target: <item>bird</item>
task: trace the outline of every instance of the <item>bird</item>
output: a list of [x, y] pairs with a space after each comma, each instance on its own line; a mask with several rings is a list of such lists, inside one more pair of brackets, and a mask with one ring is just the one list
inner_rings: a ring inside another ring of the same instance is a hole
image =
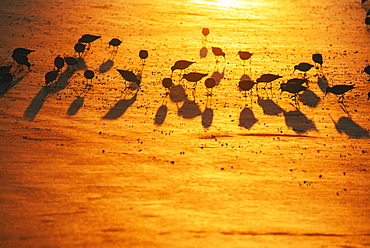
[[[94, 71], [90, 70], [85, 70], [84, 75], [84, 76], [86, 79], [91, 81], [92, 83], [92, 79], [93, 79], [95, 75]], [[92, 84], [87, 84], [87, 87], [92, 87]]]
[[83, 53], [85, 52], [86, 46], [87, 45], [80, 43], [78, 43], [74, 45], [74, 49], [76, 53], [77, 52], [79, 56], [79, 58], [81, 58]]
[[223, 50], [221, 48], [217, 47], [212, 47], [212, 51], [216, 58], [216, 62], [218, 62], [217, 59], [218, 56], [221, 56], [225, 58], [223, 59], [227, 59], [224, 57], [226, 56], [225, 52], [223, 52]]
[[370, 17], [366, 17], [365, 19], [365, 23], [366, 25], [370, 25]]
[[14, 58], [13, 56], [22, 54], [27, 56], [28, 55], [33, 52], [35, 52], [35, 50], [31, 50], [26, 48], [17, 48], [13, 50], [12, 57]]
[[118, 50], [119, 45], [123, 42], [122, 41], [116, 38], [113, 38], [109, 43], [108, 49], [111, 47], [109, 46], [113, 46], [114, 50], [113, 48], [113, 52], [117, 52]]
[[246, 79], [247, 80], [243, 80], [239, 81], [239, 82], [238, 86], [241, 91], [244, 91], [244, 97], [246, 97], [246, 92], [252, 89], [253, 87], [256, 83], [254, 81]]
[[63, 59], [62, 57], [58, 55], [59, 56], [55, 57], [54, 61], [54, 65], [59, 71], [64, 67], [65, 63], [64, 57]]
[[78, 68], [78, 60], [76, 58], [72, 57], [65, 57], [64, 59], [66, 64], [69, 66], [72, 66], [72, 70], [76, 64]]
[[19, 68], [19, 67], [23, 65], [27, 66], [28, 70], [31, 71], [30, 66], [31, 68], [31, 65], [28, 59], [27, 55], [23, 54], [15, 54], [13, 58], [16, 62], [17, 64], [18, 62], [18, 70]]
[[368, 100], [370, 99], [370, 92], [368, 92], [367, 96], [368, 95], [367, 101]]
[[146, 60], [144, 59], [148, 58], [149, 54], [147, 50], [140, 50], [139, 52], [139, 56], [142, 60]]
[[[127, 70], [123, 70], [117, 69], [117, 70], [121, 75], [127, 82], [136, 83], [137, 86], [140, 86], [140, 81], [137, 77], [133, 72]], [[127, 85], [126, 83], [126, 87], [127, 89]]]
[[370, 75], [370, 65], [365, 67], [363, 72], [364, 72], [369, 75]]
[[98, 36], [89, 34], [85, 34], [77, 41], [80, 43], [91, 43], [96, 40], [102, 37], [100, 36]]
[[312, 57], [312, 59], [315, 63], [320, 65], [320, 68], [322, 68], [323, 62], [323, 58], [321, 54], [313, 54]]
[[45, 80], [46, 86], [47, 86], [57, 80], [59, 74], [59, 70], [52, 70], [54, 71], [50, 71], [45, 74]]
[[336, 85], [332, 87], [327, 87], [326, 90], [325, 97], [328, 93], [332, 93], [336, 95], [340, 95], [339, 99], [338, 97], [338, 102], [339, 102], [343, 103], [344, 99], [344, 94], [350, 90], [351, 90], [355, 88], [354, 85]]
[[293, 79], [289, 79], [287, 82], [287, 84], [291, 83], [295, 83], [301, 85], [305, 83], [308, 84], [309, 80], [306, 78], [301, 78], [303, 79], [299, 78], [291, 78]]
[[260, 76], [256, 81], [258, 83], [266, 82], [264, 83], [266, 83], [264, 88], [266, 88], [267, 84], [272, 82], [276, 80], [277, 79], [282, 78], [282, 76], [273, 74], [264, 74]]
[[100, 38], [102, 37], [100, 36], [99, 36], [88, 34], [84, 34], [78, 41], [78, 43], [84, 43], [88, 44], [88, 46], [87, 50], [90, 50], [90, 47], [91, 43]]
[[293, 71], [292, 75], [295, 71], [295, 70], [299, 70], [300, 71], [305, 72], [309, 71], [312, 67], [315, 67], [311, 64], [307, 63], [301, 63], [299, 64], [294, 66], [294, 71]]
[[247, 51], [239, 51], [238, 54], [241, 60], [242, 59], [244, 61], [250, 59], [253, 54], [254, 53], [251, 53]]
[[188, 82], [192, 82], [194, 83], [193, 88], [195, 88], [198, 81], [199, 81], [203, 78], [209, 74], [198, 73], [196, 72], [192, 72], [190, 73], [184, 74], [182, 78], [182, 79], [186, 79]]
[[162, 81], [162, 85], [166, 90], [166, 95], [168, 95], [170, 93], [169, 90], [173, 85], [173, 82], [171, 78], [164, 78]]
[[210, 77], [211, 78], [208, 78], [204, 81], [206, 82], [204, 82], [208, 92], [207, 95], [208, 96], [212, 96], [213, 94], [212, 95], [212, 90], [216, 85], [216, 81], [215, 79]]
[[209, 35], [210, 31], [209, 28], [203, 28], [202, 31], [202, 33], [205, 37]]
[[298, 101], [299, 92], [304, 91], [308, 88], [304, 86], [303, 86], [298, 83], [291, 82], [289, 83], [281, 83], [280, 85], [281, 95], [284, 91], [293, 94], [293, 96], [291, 97], [296, 103], [296, 107], [299, 107], [298, 103], [297, 99]]
[[178, 69], [182, 71], [182, 70], [186, 69], [195, 62], [184, 60], [179, 60], [174, 63], [174, 64], [171, 68], [172, 73], [176, 70]]

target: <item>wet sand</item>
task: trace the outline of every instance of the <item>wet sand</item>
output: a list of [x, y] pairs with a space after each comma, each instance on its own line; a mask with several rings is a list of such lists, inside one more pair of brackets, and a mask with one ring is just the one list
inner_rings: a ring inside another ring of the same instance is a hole
[[[33, 1], [7, 1], [0, 2], [1, 66], [13, 63], [11, 55], [14, 48], [23, 47], [36, 50], [28, 56], [31, 63], [31, 71], [23, 70], [15, 73], [15, 80], [8, 86], [1, 85], [0, 92], [0, 247], [366, 247], [370, 245], [369, 170], [369, 123], [370, 103], [367, 99], [370, 77], [361, 71], [369, 64], [370, 34], [364, 22], [366, 12], [358, 1], [310, 1], [291, 3], [287, 0], [269, 1], [256, 0], [236, 8], [211, 5], [212, 1], [108, 1]], [[84, 55], [75, 69], [64, 69], [57, 83], [45, 88], [44, 74], [54, 69], [53, 61], [56, 56], [75, 56], [73, 47], [82, 34], [87, 33], [101, 36]], [[287, 92], [280, 94], [279, 84], [300, 74], [293, 71], [294, 65], [303, 62], [313, 63], [311, 56], [315, 53], [323, 54], [324, 61], [322, 72], [314, 68], [308, 71], [309, 89], [301, 95], [298, 109]], [[167, 97], [161, 81], [171, 75], [170, 67], [179, 59], [196, 61], [186, 72], [206, 73], [218, 80], [212, 97], [207, 96], [204, 79], [198, 82], [195, 94], [191, 89], [192, 84], [181, 79], [180, 70], [173, 73], [174, 86]], [[262, 84], [245, 98], [238, 88], [238, 82], [245, 73], [254, 81], [265, 72], [284, 76], [264, 90]], [[125, 84], [117, 69], [128, 70], [141, 75], [141, 88], [137, 91], [128, 90], [122, 93]], [[325, 88], [337, 84], [355, 84], [356, 88], [347, 93], [343, 104], [337, 102], [338, 97], [332, 94], [325, 96]], [[122, 40], [116, 56], [112, 56], [108, 43], [114, 37]], [[239, 50], [247, 50], [253, 53], [251, 62], [243, 63], [237, 55]], [[226, 59], [213, 57], [211, 46], [221, 47], [226, 52]], [[90, 83], [82, 76], [86, 69], [94, 70], [96, 76]], [[150, 53], [143, 66], [138, 54], [143, 48]], [[211, 31], [206, 39], [201, 35], [205, 26]]]

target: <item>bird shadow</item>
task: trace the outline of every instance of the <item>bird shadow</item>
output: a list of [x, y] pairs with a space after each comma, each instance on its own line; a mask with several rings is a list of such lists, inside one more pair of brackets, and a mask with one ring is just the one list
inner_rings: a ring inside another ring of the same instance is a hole
[[299, 101], [303, 103], [303, 104], [308, 106], [312, 108], [316, 108], [319, 103], [321, 99], [321, 98], [316, 95], [313, 91], [306, 89], [303, 93], [299, 95]]
[[212, 125], [214, 114], [214, 112], [212, 108], [207, 107], [207, 109], [206, 107], [202, 114], [202, 125], [204, 128], [208, 128]]
[[155, 125], [162, 125], [164, 122], [167, 115], [168, 109], [166, 105], [164, 104], [162, 104], [158, 109], [155, 116], [155, 120], [154, 121]]
[[329, 86], [327, 78], [324, 76], [320, 77], [318, 79], [318, 85], [320, 89], [323, 93], [326, 93], [326, 88]]
[[47, 99], [51, 94], [54, 94], [64, 89], [68, 86], [70, 79], [74, 73], [74, 71], [66, 70], [60, 76], [57, 81], [47, 86], [45, 86], [37, 93], [24, 113], [24, 117], [28, 118], [31, 121], [35, 118], [41, 109], [43, 105]]
[[99, 73], [103, 74], [107, 72], [113, 67], [114, 63], [114, 61], [110, 59], [108, 59], [99, 66]]
[[1, 84], [0, 87], [0, 99], [13, 87], [15, 86], [23, 80], [23, 79], [27, 74], [27, 73], [23, 75], [12, 81], [8, 84]]
[[200, 58], [206, 58], [208, 53], [208, 49], [206, 47], [202, 47], [200, 50], [199, 55], [200, 53]]
[[315, 130], [317, 131], [316, 127], [313, 121], [307, 118], [300, 110], [296, 109], [297, 110], [287, 112], [283, 110], [283, 113], [285, 118], [285, 122], [288, 127], [292, 128], [293, 131], [300, 134], [305, 133], [310, 130]]
[[105, 116], [102, 117], [102, 119], [105, 119], [112, 120], [120, 118], [127, 110], [137, 99], [137, 92], [129, 99], [121, 99], [107, 112]]
[[171, 101], [177, 104], [186, 100], [187, 98], [187, 96], [184, 87], [181, 85], [173, 85], [170, 89], [169, 96]]
[[257, 102], [259, 106], [263, 109], [264, 114], [267, 115], [274, 116], [284, 112], [284, 110], [272, 100], [268, 98], [266, 99], [264, 99], [259, 96], [258, 97]]
[[223, 78], [224, 78], [225, 74], [224, 71], [225, 73], [225, 68], [223, 68], [222, 72], [216, 71], [214, 71], [211, 77], [212, 78], [215, 80], [216, 84], [216, 86], [218, 86]]
[[356, 123], [349, 117], [340, 117], [337, 123], [333, 119], [333, 121], [338, 132], [340, 133], [344, 133], [350, 137], [355, 138], [369, 138], [370, 136], [368, 131]]
[[178, 110], [178, 115], [183, 117], [185, 119], [192, 119], [198, 116], [202, 115], [202, 113], [197, 103], [188, 99], [186, 99], [183, 104]]
[[253, 111], [249, 108], [245, 107], [241, 112], [240, 114], [239, 121], [239, 126], [248, 129], [252, 128], [254, 124], [258, 122], [258, 120], [254, 115]]
[[83, 106], [85, 97], [78, 96], [72, 103], [68, 109], [67, 112], [67, 114], [71, 116], [76, 114], [80, 109]]

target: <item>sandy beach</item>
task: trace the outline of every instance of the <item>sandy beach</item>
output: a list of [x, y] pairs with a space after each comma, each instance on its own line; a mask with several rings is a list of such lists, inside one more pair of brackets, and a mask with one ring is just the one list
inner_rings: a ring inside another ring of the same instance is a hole
[[[370, 183], [369, 179], [370, 125], [369, 75], [363, 69], [370, 64], [370, 31], [364, 20], [370, 4], [355, 0], [309, 0], [305, 1], [279, 0], [222, 1], [200, 0], [107, 1], [89, 0], [32, 1], [4, 0], [0, 3], [0, 66], [12, 65], [11, 72], [15, 80], [0, 85], [0, 247], [286, 247], [370, 247]], [[46, 86], [45, 73], [56, 70], [53, 59], [58, 56], [77, 58], [78, 65], [62, 67], [56, 80]], [[307, 89], [300, 93], [295, 102], [290, 92], [281, 92], [280, 85], [293, 78], [308, 78]], [[255, 82], [263, 73], [282, 76], [270, 84], [259, 83], [246, 93], [237, 87], [243, 78]], [[35, 50], [28, 55], [31, 70], [14, 62], [12, 54], [15, 47]], [[80, 56], [73, 48], [83, 34], [100, 36]], [[345, 93], [343, 103], [338, 102], [338, 96], [325, 91], [335, 85], [354, 85], [354, 89]], [[117, 70], [131, 71], [136, 75], [140, 87], [125, 80]], [[182, 75], [193, 72], [208, 74], [197, 83], [189, 82]], [[170, 69], [178, 59], [195, 62], [183, 71]], [[305, 73], [293, 68], [303, 62], [315, 66]], [[239, 50], [254, 54], [244, 63], [238, 55]], [[211, 93], [204, 83], [207, 78], [213, 78], [216, 84]], [[323, 58], [322, 68], [312, 60], [312, 54], [321, 54]], [[215, 58], [211, 47], [220, 47], [226, 55]], [[164, 78], [171, 78], [174, 85], [166, 91], [162, 84]], [[108, 44], [114, 37], [123, 42], [116, 49]], [[95, 73], [91, 80], [84, 77], [86, 69]], [[144, 60], [139, 57], [140, 50], [146, 50], [149, 56]], [[202, 28], [210, 29], [207, 37], [202, 34]]]

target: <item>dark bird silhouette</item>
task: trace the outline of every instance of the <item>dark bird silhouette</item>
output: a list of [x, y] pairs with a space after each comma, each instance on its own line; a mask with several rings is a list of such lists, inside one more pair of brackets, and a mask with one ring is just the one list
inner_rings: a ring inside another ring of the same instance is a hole
[[193, 82], [196, 83], [206, 76], [209, 74], [207, 74], [192, 72], [193, 73], [188, 73], [183, 75], [183, 79], [185, 79], [189, 82]]
[[207, 96], [212, 96], [212, 91], [213, 89], [216, 85], [216, 81], [215, 79], [211, 77], [212, 78], [207, 78], [204, 83], [205, 83], [206, 88], [208, 93], [207, 92]]
[[239, 82], [238, 86], [241, 91], [246, 91], [244, 92], [251, 90], [256, 83], [251, 80], [243, 80], [239, 81]]
[[110, 46], [116, 47], [117, 50], [118, 48], [118, 47], [122, 42], [122, 41], [116, 38], [113, 38], [109, 43], [108, 49], [109, 47], [110, 49]]
[[18, 68], [24, 65], [28, 68], [29, 71], [31, 71], [30, 66], [31, 68], [31, 65], [28, 59], [27, 55], [22, 54], [18, 54], [13, 57], [13, 58], [18, 65]]
[[170, 88], [173, 86], [173, 82], [171, 78], [164, 78], [162, 81], [162, 85], [166, 90], [166, 94], [167, 96], [170, 92]]
[[226, 57], [226, 55], [221, 48], [217, 47], [212, 47], [212, 51], [216, 58], [216, 62], [218, 62], [217, 59], [217, 57], [221, 56], [224, 57], [225, 61], [226, 59], [225, 55]]
[[59, 70], [52, 70], [54, 71], [50, 71], [45, 74], [45, 82], [46, 86], [47, 86], [57, 80], [59, 74]]
[[370, 65], [365, 67], [363, 72], [364, 72], [369, 75], [370, 75]]
[[[134, 83], [136, 84], [135, 87], [134, 86], [130, 88], [138, 88], [139, 87], [141, 82], [140, 81], [137, 77], [133, 72], [127, 70], [123, 70], [117, 69], [117, 70], [126, 81], [127, 82]], [[126, 89], [128, 88], [127, 83], [126, 84]]]
[[291, 78], [293, 79], [289, 79], [287, 82], [287, 84], [293, 83], [301, 85], [306, 84], [308, 84], [309, 80], [306, 78], [300, 79], [302, 78]]
[[354, 85], [336, 85], [332, 87], [327, 87], [326, 90], [325, 97], [328, 93], [332, 93], [336, 95], [340, 95], [339, 99], [338, 97], [338, 102], [343, 102], [344, 100], [344, 94], [350, 90], [354, 89], [355, 88]]
[[148, 51], [146, 50], [140, 50], [139, 53], [139, 57], [143, 60], [147, 59], [149, 55]]
[[[84, 75], [84, 76], [86, 79], [91, 81], [91, 83], [92, 83], [92, 79], [96, 76], [95, 75], [94, 71], [90, 70], [85, 70]], [[93, 84], [89, 84], [86, 86], [92, 87], [92, 85]]]
[[65, 63], [65, 62], [64, 58], [63, 58], [58, 55], [54, 60], [54, 65], [59, 71], [64, 67]]
[[78, 60], [76, 58], [72, 57], [65, 57], [64, 59], [66, 64], [69, 66], [73, 67], [71, 68], [73, 69], [76, 64], [78, 68]]
[[77, 41], [80, 43], [91, 43], [96, 40], [102, 37], [100, 36], [98, 36], [89, 34], [85, 34]]
[[266, 83], [265, 86], [266, 87], [268, 83], [270, 83], [280, 78], [281, 78], [283, 77], [278, 75], [272, 74], [264, 74], [260, 76], [256, 81], [258, 83], [262, 83], [262, 82]]
[[1, 66], [0, 69], [0, 77], [5, 73], [10, 72], [10, 71], [12, 67], [12, 65], [8, 66]]
[[301, 63], [299, 64], [294, 66], [294, 70], [292, 74], [297, 70], [304, 72], [305, 72], [309, 71], [313, 66], [314, 68], [314, 65], [307, 63]]
[[80, 59], [85, 51], [86, 47], [86, 45], [81, 43], [80, 43], [78, 43], [74, 45], [74, 49], [76, 53], [77, 52], [79, 56]]
[[365, 19], [365, 23], [366, 25], [370, 25], [370, 17], [366, 17]]
[[253, 54], [254, 53], [251, 53], [247, 51], [239, 51], [238, 54], [241, 60], [242, 59], [244, 61], [250, 59]]
[[182, 71], [182, 70], [186, 69], [195, 62], [184, 60], [178, 60], [180, 61], [176, 61], [174, 65], [171, 68], [172, 74], [176, 69], [177, 71], [177, 69]]
[[209, 35], [210, 31], [209, 28], [203, 28], [202, 31], [202, 33], [205, 37]]
[[289, 92], [289, 93], [293, 94], [292, 99], [295, 101], [297, 109], [299, 107], [298, 102], [299, 92], [304, 91], [308, 88], [306, 87], [296, 83], [281, 83], [280, 86], [281, 93], [285, 91], [285, 92]]
[[19, 55], [23, 54], [21, 55], [26, 55], [26, 56], [33, 52], [35, 52], [35, 50], [32, 50], [24, 48], [17, 48], [13, 50], [12, 57], [14, 58], [13, 56]]
[[313, 54], [312, 57], [312, 59], [315, 63], [320, 65], [320, 68], [322, 68], [323, 62], [323, 58], [321, 54]]
[[370, 100], [370, 92], [369, 91], [367, 95], [368, 95], [367, 101], [368, 100]]

